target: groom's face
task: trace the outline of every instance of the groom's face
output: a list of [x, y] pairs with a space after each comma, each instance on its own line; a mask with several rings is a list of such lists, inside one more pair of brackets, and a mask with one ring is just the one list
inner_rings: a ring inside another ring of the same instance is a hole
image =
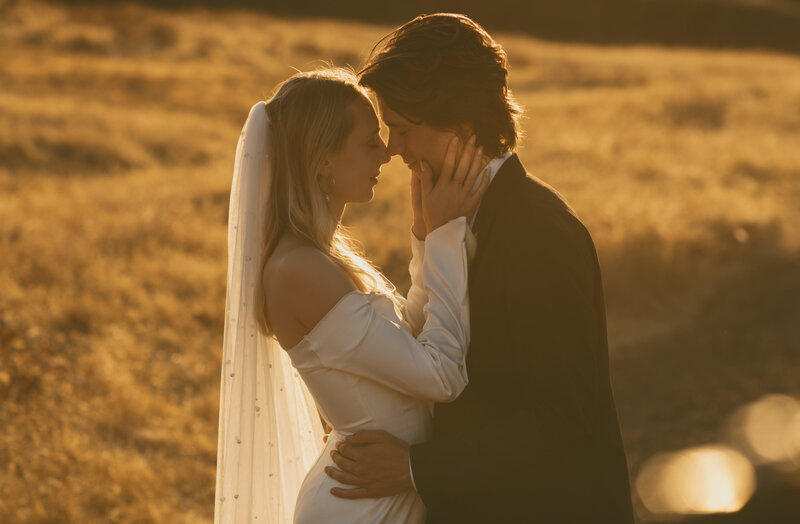
[[382, 120], [389, 130], [389, 136], [387, 146], [387, 151], [390, 156], [400, 155], [407, 166], [411, 166], [418, 162], [427, 162], [431, 169], [435, 180], [438, 178], [444, 158], [447, 147], [455, 133], [435, 128], [425, 123], [414, 123], [387, 106], [379, 98], [379, 107]]

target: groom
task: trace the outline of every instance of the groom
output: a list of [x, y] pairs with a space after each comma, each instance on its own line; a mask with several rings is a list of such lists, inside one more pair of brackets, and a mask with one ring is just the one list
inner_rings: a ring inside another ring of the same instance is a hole
[[382, 431], [363, 431], [339, 444], [328, 475], [354, 488], [333, 490], [342, 498], [382, 497], [416, 487], [428, 510], [428, 522], [629, 523], [633, 521], [627, 467], [610, 383], [604, 302], [597, 256], [588, 232], [557, 192], [527, 173], [516, 154], [520, 111], [507, 89], [507, 64], [504, 50], [480, 26], [463, 15], [437, 14], [416, 18], [388, 35], [361, 73], [361, 84], [376, 93], [383, 119], [390, 131], [388, 146], [390, 155], [400, 155], [408, 165], [426, 161], [437, 174], [451, 132], [475, 136], [489, 158], [491, 182], [471, 225], [479, 243], [470, 271], [471, 345], [468, 354], [469, 385], [456, 401], [436, 406], [432, 441], [412, 446]]

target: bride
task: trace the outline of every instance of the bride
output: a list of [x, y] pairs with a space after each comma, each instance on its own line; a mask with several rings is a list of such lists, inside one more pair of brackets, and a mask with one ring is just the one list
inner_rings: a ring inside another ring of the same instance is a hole
[[[391, 283], [355, 249], [340, 222], [346, 204], [370, 201], [382, 165], [389, 160], [372, 103], [351, 72], [337, 68], [297, 74], [283, 83], [269, 102], [259, 102], [251, 109], [237, 146], [229, 214], [227, 294], [220, 409], [215, 519], [217, 523], [262, 522], [424, 522], [425, 507], [414, 489], [381, 499], [346, 500], [332, 496], [330, 489], [346, 487], [323, 473], [333, 462], [330, 454], [338, 440], [361, 429], [384, 429], [411, 445], [430, 438], [433, 403], [454, 400], [467, 384], [465, 359], [469, 338], [467, 278], [467, 246], [474, 242], [464, 217], [472, 214], [488, 184], [481, 150], [453, 135], [440, 177], [435, 182], [426, 163], [413, 166], [411, 189], [414, 218], [412, 239], [411, 284], [407, 299], [398, 295]], [[323, 450], [321, 417], [334, 429]]]

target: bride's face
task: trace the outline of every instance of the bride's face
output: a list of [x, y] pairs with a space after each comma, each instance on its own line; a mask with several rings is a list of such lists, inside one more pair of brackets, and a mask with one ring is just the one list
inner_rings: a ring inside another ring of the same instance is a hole
[[328, 157], [328, 163], [325, 174], [327, 178], [325, 185], [331, 202], [341, 204], [363, 202], [369, 201], [373, 196], [373, 188], [377, 184], [381, 166], [389, 161], [386, 146], [379, 134], [379, 122], [371, 104], [364, 100], [357, 100], [350, 103], [349, 111], [354, 121], [353, 128], [340, 149]]
[[449, 144], [455, 133], [438, 129], [424, 123], [414, 123], [379, 101], [379, 106], [383, 122], [389, 128], [388, 152], [390, 156], [400, 155], [405, 163], [410, 167], [416, 163], [422, 161], [427, 162], [431, 169], [435, 179], [437, 179]]

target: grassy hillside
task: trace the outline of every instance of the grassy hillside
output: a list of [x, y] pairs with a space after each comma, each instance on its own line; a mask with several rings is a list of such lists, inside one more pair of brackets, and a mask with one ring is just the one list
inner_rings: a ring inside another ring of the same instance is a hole
[[[357, 64], [388, 27], [319, 20], [285, 20], [248, 12], [163, 11], [126, 5], [80, 7], [0, 0], [0, 473], [0, 522], [208, 522], [212, 519], [225, 270], [227, 201], [236, 139], [249, 107], [296, 69], [312, 68], [323, 58], [338, 65]], [[632, 472], [653, 452], [717, 440], [730, 411], [768, 391], [800, 395], [800, 205], [800, 59], [768, 53], [734, 53], [640, 47], [616, 48], [547, 44], [524, 37], [499, 34], [512, 62], [512, 90], [527, 110], [521, 159], [535, 175], [557, 187], [581, 215], [597, 242], [607, 290], [614, 385]], [[385, 168], [373, 202], [347, 210], [346, 219], [373, 258], [402, 289], [407, 286], [408, 174], [398, 160]]]
[[[493, 31], [512, 31], [553, 41], [581, 42], [595, 44], [618, 44], [643, 43], [741, 49], [768, 49], [800, 53], [800, 4], [795, 0], [605, 0], [601, 2], [594, 0], [497, 0], [490, 2], [475, 0], [409, 0], [376, 4], [370, 0], [305, 0], [301, 2], [274, 2], [262, 0], [138, 0], [137, 3], [170, 8], [197, 6], [223, 10], [233, 7], [260, 10], [274, 15], [326, 17], [382, 23], [400, 24], [420, 14], [436, 12], [454, 12], [465, 13]], [[59, 0], [60, 3], [72, 4], [89, 2], [98, 4], [121, 3], [127, 0]]]

